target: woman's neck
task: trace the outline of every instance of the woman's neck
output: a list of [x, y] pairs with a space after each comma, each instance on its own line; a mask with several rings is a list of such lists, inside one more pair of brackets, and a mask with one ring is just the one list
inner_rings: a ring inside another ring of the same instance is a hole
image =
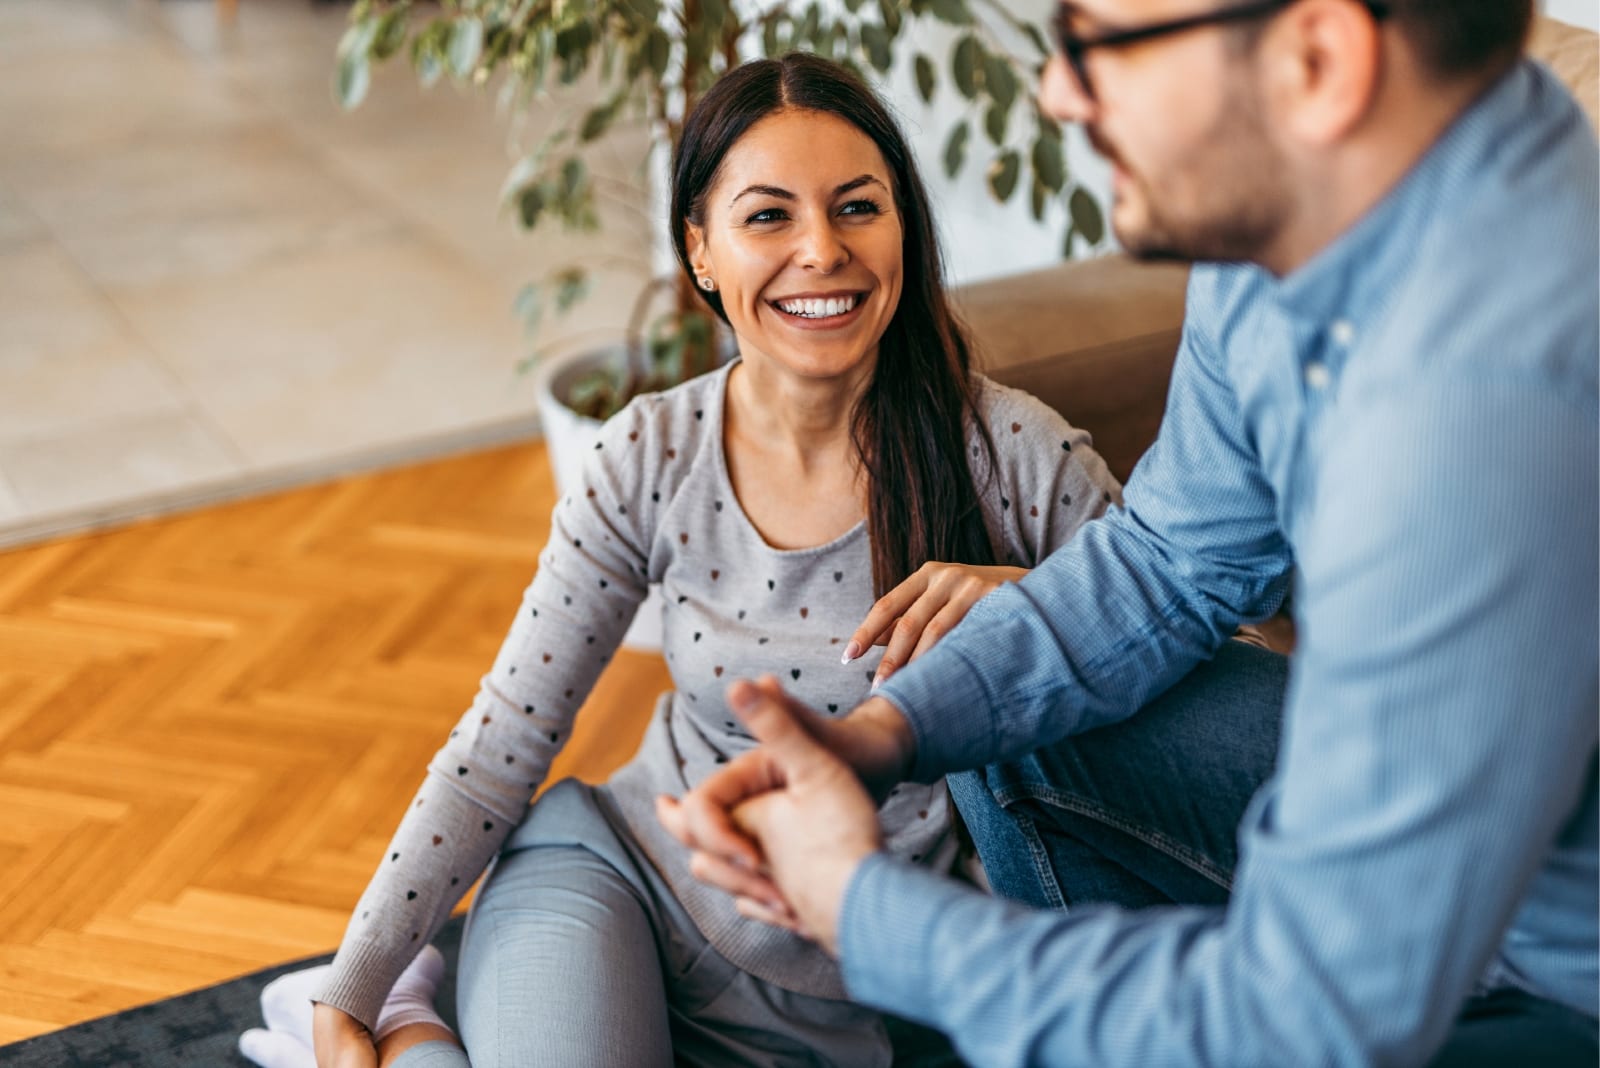
[[870, 383], [874, 361], [865, 361], [846, 375], [825, 379], [802, 377], [765, 361], [744, 360], [730, 372], [726, 418], [733, 439], [803, 472], [838, 464], [842, 457], [853, 457], [852, 422], [857, 402]]

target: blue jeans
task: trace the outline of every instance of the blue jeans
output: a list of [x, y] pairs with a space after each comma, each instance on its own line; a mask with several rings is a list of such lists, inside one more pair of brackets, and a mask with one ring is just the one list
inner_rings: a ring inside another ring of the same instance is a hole
[[[1251, 798], [1274, 770], [1288, 671], [1287, 657], [1231, 640], [1216, 655], [1135, 715], [1119, 724], [1079, 734], [1015, 762], [949, 776], [950, 791], [976, 846], [994, 892], [1042, 909], [1070, 909], [1074, 904], [1111, 903], [1130, 908], [1178, 904], [1221, 905], [1227, 902], [1237, 858], [1237, 829]], [[1520, 991], [1496, 990], [1469, 999], [1435, 1067], [1460, 1068], [1509, 1062], [1594, 1066], [1597, 1052], [1595, 1020]]]

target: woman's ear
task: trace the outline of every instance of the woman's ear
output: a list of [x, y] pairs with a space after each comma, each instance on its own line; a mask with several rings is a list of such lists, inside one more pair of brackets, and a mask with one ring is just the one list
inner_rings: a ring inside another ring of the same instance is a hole
[[688, 260], [692, 270], [697, 278], [704, 278], [711, 274], [705, 239], [704, 228], [691, 221], [684, 221], [685, 244]]

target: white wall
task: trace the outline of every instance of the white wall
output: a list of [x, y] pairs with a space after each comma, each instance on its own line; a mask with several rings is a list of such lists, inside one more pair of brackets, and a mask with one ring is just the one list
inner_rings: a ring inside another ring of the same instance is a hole
[[1541, 5], [1548, 15], [1559, 20], [1593, 30], [1600, 30], [1600, 4], [1595, 0], [1547, 0]]

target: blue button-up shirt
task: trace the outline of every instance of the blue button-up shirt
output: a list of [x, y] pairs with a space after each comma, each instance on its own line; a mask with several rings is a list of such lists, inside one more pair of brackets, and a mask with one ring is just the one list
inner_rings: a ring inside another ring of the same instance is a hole
[[1303, 267], [1280, 279], [1252, 265], [1211, 265], [1193, 271], [1184, 333], [1160, 437], [1129, 480], [1124, 506], [1088, 527], [1026, 579], [983, 600], [959, 629], [880, 691], [908, 716], [917, 741], [917, 779], [999, 760], [1129, 715], [1216, 649], [1238, 624], [1274, 611], [1293, 572], [1297, 634], [1277, 775], [1256, 796], [1240, 829], [1240, 860], [1228, 909], [1026, 911], [878, 854], [850, 882], [839, 927], [845, 981], [858, 999], [946, 1030], [973, 1064], [1242, 1065], [1417, 1063], [1439, 1045], [1463, 999], [1481, 985], [1515, 985], [1591, 1014], [1597, 1013], [1596, 747], [1600, 584], [1597, 521], [1597, 316], [1597, 147], [1590, 125], [1553, 75], [1523, 62], [1470, 107], [1380, 203]]

